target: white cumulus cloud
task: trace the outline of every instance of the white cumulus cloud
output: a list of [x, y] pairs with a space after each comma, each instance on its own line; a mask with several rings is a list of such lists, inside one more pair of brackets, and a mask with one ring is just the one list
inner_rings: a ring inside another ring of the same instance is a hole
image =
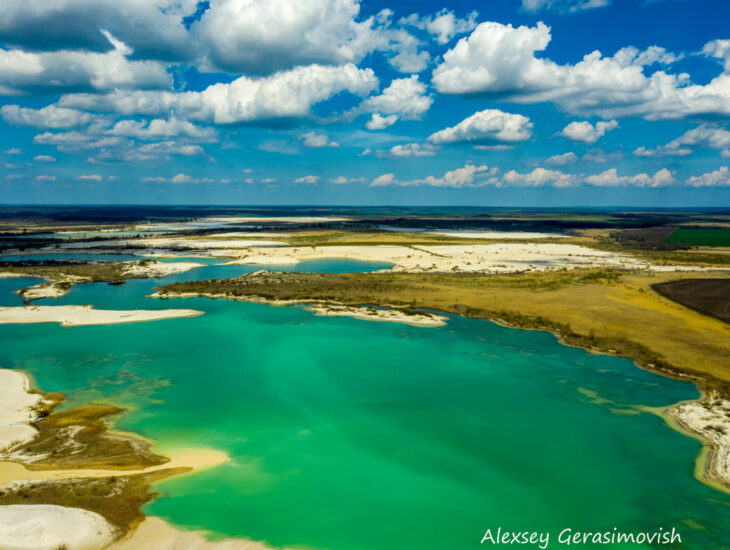
[[598, 139], [602, 137], [609, 131], [618, 127], [618, 123], [615, 119], [610, 121], [600, 121], [593, 125], [587, 121], [576, 121], [569, 123], [560, 134], [573, 141], [591, 144], [595, 143]]
[[699, 176], [692, 176], [687, 181], [687, 185], [694, 187], [717, 187], [730, 186], [730, 171], [726, 165], [714, 171], [703, 174]]
[[501, 142], [514, 143], [524, 141], [531, 137], [533, 125], [528, 118], [518, 114], [506, 113], [497, 109], [488, 109], [473, 114], [455, 126], [441, 130], [429, 136], [428, 140], [437, 144], [461, 142]]

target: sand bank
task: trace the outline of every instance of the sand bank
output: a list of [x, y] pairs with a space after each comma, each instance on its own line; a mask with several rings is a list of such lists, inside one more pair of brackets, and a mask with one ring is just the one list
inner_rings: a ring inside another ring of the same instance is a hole
[[59, 281], [52, 282], [46, 282], [22, 289], [14, 292], [27, 300], [32, 300], [44, 298], [57, 298], [67, 295], [70, 289], [70, 285]]
[[318, 223], [325, 223], [349, 221], [351, 218], [341, 217], [336, 217], [296, 216], [272, 217], [252, 217], [209, 217], [197, 220], [198, 223], [202, 222], [229, 223], [233, 224], [244, 223], [260, 223], [273, 222], [296, 223], [305, 223], [309, 224]]
[[204, 532], [194, 531], [182, 531], [177, 529], [159, 518], [153, 517], [148, 517], [143, 522], [131, 535], [109, 546], [107, 550], [138, 550], [143, 549], [166, 550], [269, 550], [267, 546], [259, 542], [236, 539], [227, 539], [217, 542], [211, 542], [206, 539]]
[[253, 232], [235, 231], [233, 232], [217, 233], [209, 235], [206, 235], [206, 238], [212, 238], [216, 239], [221, 238], [245, 238], [249, 237], [258, 238], [287, 238], [292, 235], [285, 233], [263, 232]]
[[83, 305], [69, 305], [67, 306], [38, 306], [16, 307], [0, 307], [0, 324], [17, 324], [57, 322], [64, 326], [98, 325], [161, 320], [182, 317], [195, 317], [203, 314], [203, 312], [187, 309], [147, 310], [97, 310], [93, 306]]
[[138, 262], [129, 262], [129, 267], [125, 268], [122, 276], [140, 277], [155, 278], [159, 278], [174, 274], [177, 274], [201, 267], [205, 267], [205, 264], [194, 262], [163, 262], [151, 261], [143, 264]]
[[517, 240], [545, 239], [554, 238], [563, 238], [568, 236], [554, 233], [531, 232], [507, 231], [427, 231], [426, 234], [442, 235], [452, 237], [470, 239], [468, 238], [479, 239], [492, 239], [496, 240], [501, 239], [508, 240], [512, 239]]
[[62, 548], [69, 550], [99, 550], [107, 546], [115, 536], [115, 529], [100, 515], [86, 510], [52, 505], [9, 505], [0, 507], [0, 547], [4, 550], [57, 550]]
[[235, 264], [277, 264], [327, 258], [342, 258], [393, 263], [392, 271], [415, 272], [466, 272], [499, 273], [538, 271], [592, 267], [642, 269], [649, 267], [649, 263], [632, 257], [575, 245], [535, 243], [496, 243], [484, 245], [393, 246], [389, 245], [366, 246], [288, 247], [278, 247], [267, 249], [248, 249], [245, 256], [228, 263]]
[[28, 378], [24, 373], [12, 370], [0, 369], [0, 450], [4, 449], [13, 444], [29, 441], [35, 436], [36, 431], [29, 423], [36, 417], [35, 408], [44, 400], [40, 394], [30, 392], [30, 383]]
[[387, 309], [368, 307], [356, 307], [332, 304], [314, 304], [304, 309], [311, 311], [320, 316], [344, 316], [364, 320], [394, 322], [403, 323], [415, 326], [428, 327], [445, 325], [447, 320], [444, 316], [422, 312], [419, 313], [407, 312], [395, 309]]
[[680, 403], [665, 410], [665, 414], [676, 422], [683, 431], [700, 440], [707, 446], [698, 460], [698, 468], [697, 473], [699, 478], [720, 486], [726, 490], [730, 491], [730, 400], [723, 399], [715, 395], [708, 395], [699, 400]]
[[190, 449], [177, 449], [166, 452], [170, 460], [162, 464], [145, 468], [123, 469], [98, 468], [92, 469], [29, 469], [19, 461], [22, 457], [9, 453], [6, 460], [0, 461], [0, 487], [14, 486], [27, 481], [72, 479], [81, 478], [103, 478], [115, 475], [128, 475], [145, 474], [172, 468], [183, 468], [192, 471], [200, 471], [217, 466], [229, 461], [228, 455], [221, 451], [203, 448], [192, 448]]
[[[106, 248], [143, 247], [151, 249], [162, 249], [179, 248], [195, 250], [222, 249], [235, 249], [257, 247], [286, 246], [287, 242], [249, 239], [244, 240], [210, 239], [191, 239], [180, 237], [155, 237], [153, 238], [114, 240], [83, 242], [73, 242], [61, 244], [61, 250], [80, 250], [100, 248]], [[56, 247], [48, 247], [40, 250], [49, 251], [57, 251]]]

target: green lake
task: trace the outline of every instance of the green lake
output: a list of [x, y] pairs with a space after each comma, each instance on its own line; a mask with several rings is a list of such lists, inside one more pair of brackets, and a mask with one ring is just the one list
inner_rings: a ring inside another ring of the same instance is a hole
[[[158, 300], [144, 297], [157, 285], [174, 281], [233, 276], [259, 268], [222, 265], [209, 266], [162, 280], [132, 280], [120, 287], [98, 284], [80, 285], [60, 300], [41, 300], [40, 304], [93, 304], [100, 308], [194, 308], [205, 312], [203, 316], [146, 323], [66, 328], [55, 324], [0, 325], [0, 366], [29, 371], [41, 390], [68, 392], [67, 407], [94, 401], [128, 406], [115, 426], [153, 439], [160, 453], [180, 447], [205, 447], [226, 451], [231, 462], [197, 474], [171, 479], [156, 486], [162, 495], [144, 509], [181, 527], [208, 530], [212, 538], [243, 537], [278, 547], [336, 550], [441, 550], [477, 548], [486, 529], [550, 531], [553, 548], [562, 528], [586, 531], [678, 529], [684, 542], [671, 548], [718, 550], [730, 542], [730, 497], [697, 481], [693, 473], [701, 443], [670, 429], [659, 415], [638, 411], [637, 406], [664, 406], [699, 395], [694, 386], [642, 371], [630, 361], [563, 346], [549, 333], [509, 329], [487, 321], [451, 317], [444, 328], [419, 328], [401, 324], [316, 316], [300, 307], [281, 307], [201, 298]], [[324, 261], [297, 265], [296, 270], [351, 271], [385, 267], [354, 262]], [[32, 283], [29, 279], [0, 279], [0, 305], [21, 305], [10, 291]]]

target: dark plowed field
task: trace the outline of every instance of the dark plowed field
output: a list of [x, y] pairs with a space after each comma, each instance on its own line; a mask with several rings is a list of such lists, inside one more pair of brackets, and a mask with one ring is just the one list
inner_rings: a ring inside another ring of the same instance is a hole
[[706, 315], [719, 319], [730, 324], [730, 279], [687, 279], [655, 284], [651, 287], [661, 295], [682, 305]]

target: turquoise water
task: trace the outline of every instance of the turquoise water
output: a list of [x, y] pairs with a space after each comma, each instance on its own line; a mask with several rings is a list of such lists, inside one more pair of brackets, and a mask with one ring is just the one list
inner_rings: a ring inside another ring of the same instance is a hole
[[[674, 548], [720, 549], [730, 540], [729, 497], [696, 481], [692, 472], [701, 444], [672, 430], [656, 415], [637, 412], [635, 405], [662, 406], [698, 396], [694, 386], [644, 372], [625, 359], [596, 355], [560, 345], [551, 334], [510, 329], [485, 321], [451, 317], [446, 327], [431, 328], [316, 316], [299, 307], [280, 307], [200, 298], [155, 300], [143, 297], [164, 282], [239, 275], [253, 266], [209, 266], [163, 280], [133, 280], [118, 288], [94, 283], [75, 287], [67, 297], [42, 303], [92, 303], [100, 307], [150, 308], [191, 307], [206, 312], [197, 318], [107, 326], [64, 328], [57, 325], [0, 325], [0, 365], [29, 370], [44, 391], [69, 391], [69, 406], [91, 401], [124, 404], [131, 409], [118, 420], [118, 427], [154, 438], [161, 453], [179, 447], [209, 447], [227, 452], [232, 461], [213, 469], [159, 484], [162, 495], [145, 509], [182, 527], [208, 529], [213, 537], [235, 536], [264, 541], [272, 546], [339, 550], [464, 549], [477, 547], [486, 529], [549, 530], [553, 541], [564, 527], [580, 530], [678, 529], [684, 542]], [[295, 269], [352, 270], [354, 264], [330, 261]], [[25, 283], [0, 279], [0, 296]], [[362, 270], [380, 267], [357, 264]]]

